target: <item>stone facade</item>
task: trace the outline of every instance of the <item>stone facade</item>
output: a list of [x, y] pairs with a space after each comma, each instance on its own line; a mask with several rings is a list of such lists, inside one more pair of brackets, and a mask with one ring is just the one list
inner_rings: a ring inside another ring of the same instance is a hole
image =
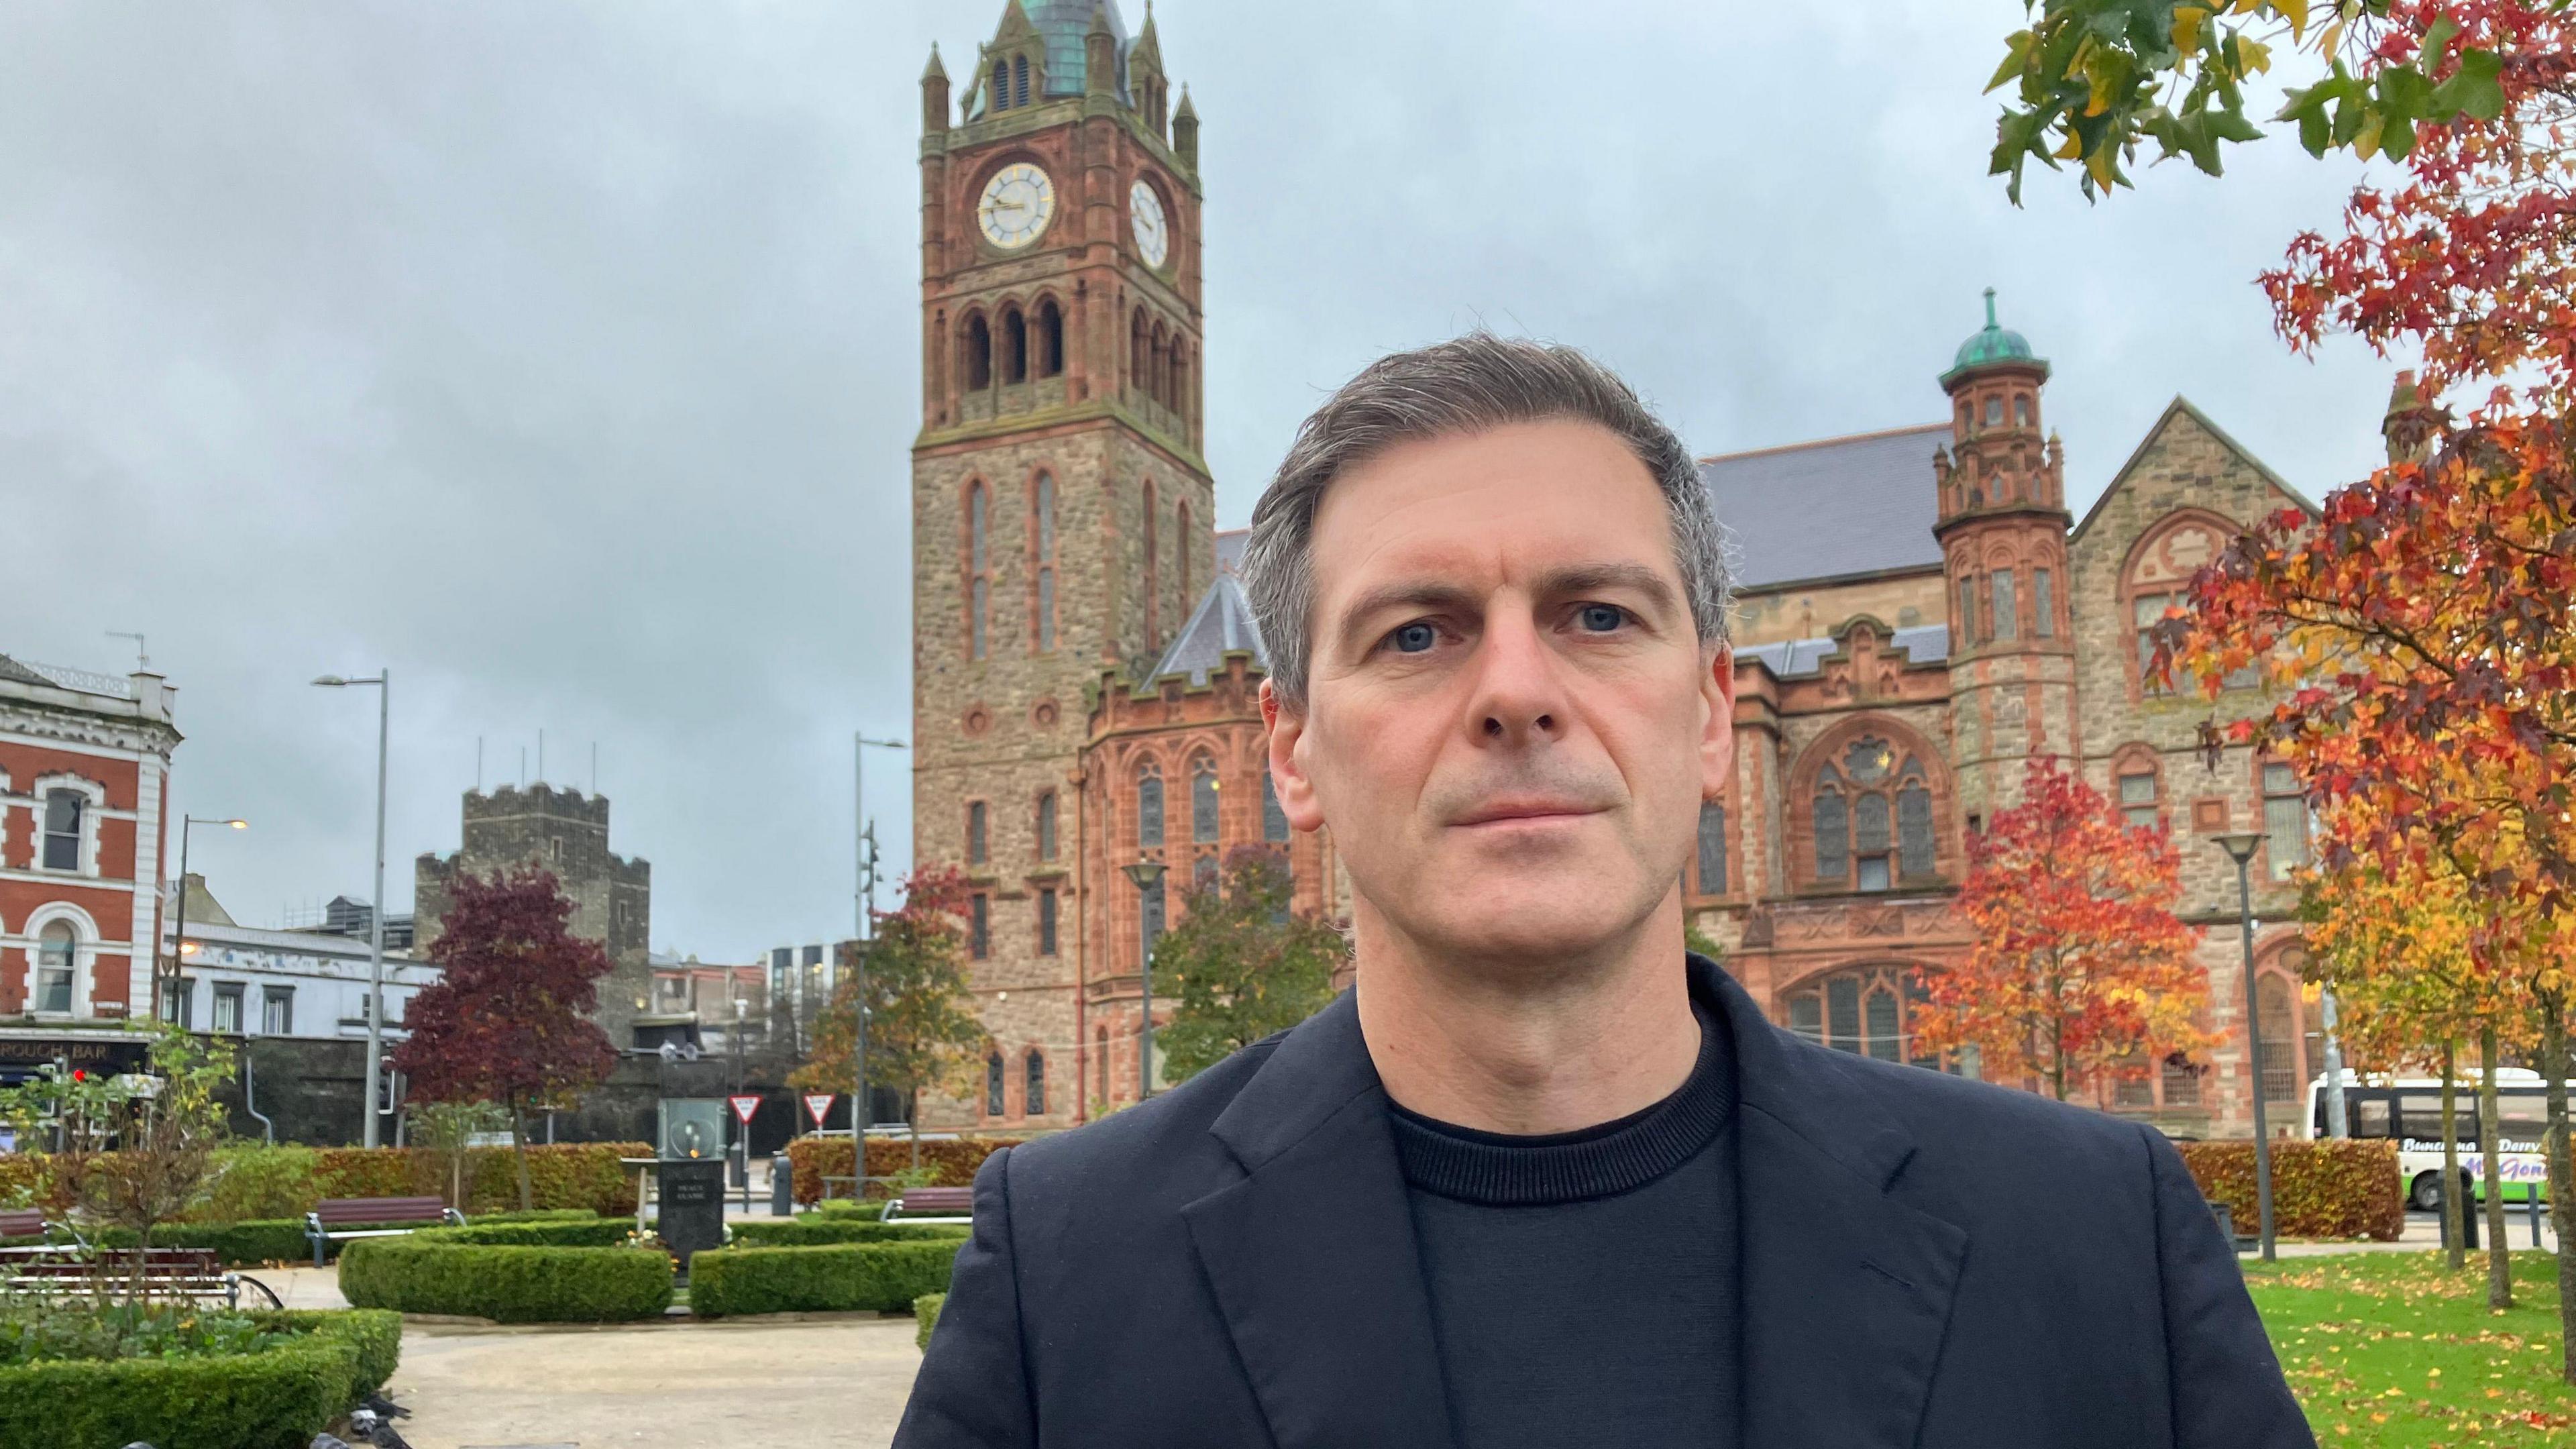
[[435, 943], [450, 902], [450, 885], [460, 872], [482, 877], [526, 864], [552, 872], [574, 909], [568, 925], [572, 935], [601, 943], [616, 969], [600, 983], [597, 1018], [615, 1046], [630, 1046], [629, 1029], [636, 1015], [649, 1010], [652, 981], [649, 959], [651, 867], [644, 859], [617, 856], [609, 849], [609, 800], [541, 783], [524, 788], [504, 786], [489, 792], [471, 791], [462, 798], [462, 849], [448, 855], [422, 854], [415, 865], [415, 928], [419, 954], [426, 956]]

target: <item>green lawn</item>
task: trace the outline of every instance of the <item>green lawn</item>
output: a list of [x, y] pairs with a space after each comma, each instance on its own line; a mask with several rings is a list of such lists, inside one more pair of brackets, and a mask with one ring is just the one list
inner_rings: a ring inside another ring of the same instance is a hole
[[2366, 1253], [2282, 1260], [2268, 1267], [2247, 1259], [2246, 1279], [2294, 1390], [2323, 1445], [2454, 1449], [2466, 1445], [2561, 1446], [2576, 1449], [2576, 1391], [2559, 1380], [2560, 1345], [2554, 1257], [2528, 1251], [2514, 1254], [2516, 1307], [2499, 1313], [2485, 1307], [2485, 1257], [2473, 1253], [2468, 1271], [2448, 1273], [2440, 1253]]

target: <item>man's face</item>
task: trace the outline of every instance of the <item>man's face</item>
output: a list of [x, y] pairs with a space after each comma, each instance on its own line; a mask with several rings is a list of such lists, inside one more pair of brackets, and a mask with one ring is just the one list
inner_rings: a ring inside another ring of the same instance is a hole
[[1397, 446], [1334, 480], [1315, 517], [1313, 643], [1305, 708], [1275, 711], [1270, 758], [1284, 811], [1303, 830], [1329, 823], [1358, 895], [1388, 926], [1428, 952], [1540, 969], [1614, 945], [1674, 893], [1693, 844], [1699, 804], [1725, 786], [1731, 758], [1732, 661], [1703, 652], [1688, 609], [1664, 501], [1645, 467], [1615, 435], [1590, 423], [1549, 420]]

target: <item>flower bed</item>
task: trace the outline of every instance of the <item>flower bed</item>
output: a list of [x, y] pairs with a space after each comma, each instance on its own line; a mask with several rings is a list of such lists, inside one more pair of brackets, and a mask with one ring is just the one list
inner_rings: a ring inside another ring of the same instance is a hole
[[[504, 1323], [630, 1321], [658, 1316], [670, 1305], [673, 1289], [673, 1263], [663, 1251], [617, 1246], [538, 1246], [445, 1240], [444, 1234], [495, 1232], [496, 1228], [430, 1230], [400, 1238], [366, 1239], [351, 1244], [340, 1260], [339, 1289], [353, 1305], [416, 1313], [481, 1317]], [[620, 1229], [624, 1225], [611, 1221], [597, 1226]]]
[[[2275, 1233], [2281, 1236], [2397, 1240], [2405, 1224], [2396, 1142], [2384, 1139], [2301, 1140], [2284, 1139], [2271, 1143]], [[2237, 1232], [2253, 1232], [2257, 1211], [2255, 1146], [2250, 1140], [2176, 1143], [2187, 1167], [2208, 1201], [2229, 1203]]]
[[275, 1341], [254, 1351], [109, 1359], [45, 1359], [0, 1368], [0, 1443], [12, 1449], [93, 1449], [137, 1442], [194, 1449], [300, 1449], [331, 1420], [384, 1383], [397, 1365], [400, 1321], [393, 1313], [354, 1312], [242, 1314]]
[[692, 1314], [705, 1317], [796, 1311], [895, 1311], [909, 1308], [919, 1296], [946, 1290], [954, 1257], [963, 1237], [939, 1241], [861, 1243], [805, 1247], [739, 1247], [700, 1252], [692, 1258], [690, 1304]]

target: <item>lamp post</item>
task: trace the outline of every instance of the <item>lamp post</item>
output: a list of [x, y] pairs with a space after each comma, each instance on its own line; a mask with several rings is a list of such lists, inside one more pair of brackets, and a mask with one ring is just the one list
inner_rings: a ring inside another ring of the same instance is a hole
[[382, 669], [373, 677], [320, 676], [313, 681], [314, 686], [331, 688], [374, 687], [380, 691], [379, 748], [376, 805], [374, 872], [370, 938], [370, 989], [368, 998], [362, 1145], [372, 1149], [380, 1144], [380, 1106], [378, 1100], [382, 1059], [385, 818], [389, 727], [390, 669]]
[[1145, 901], [1160, 889], [1168, 867], [1161, 862], [1146, 860], [1127, 864], [1122, 870], [1138, 888], [1140, 901], [1140, 1023], [1139, 1102], [1150, 1097], [1153, 1084], [1153, 1042], [1151, 956], [1162, 927], [1159, 912], [1146, 912]]
[[2240, 892], [2240, 919], [2248, 1040], [2248, 1057], [2252, 1088], [2259, 1226], [2260, 1256], [2267, 1263], [2275, 1260], [2273, 1193], [2262, 1072], [2263, 1068], [2254, 955], [2254, 924], [2250, 903], [2250, 860], [2265, 838], [2257, 832], [2231, 832], [2210, 837], [2235, 863]]
[[154, 975], [155, 1003], [163, 1020], [185, 1026], [184, 1022], [178, 1020], [179, 1013], [170, 1010], [172, 990], [183, 978], [184, 956], [188, 946], [185, 940], [186, 900], [190, 830], [196, 824], [220, 825], [236, 830], [247, 829], [248, 821], [240, 818], [205, 818], [183, 815], [182, 832], [182, 856], [174, 924], [174, 943], [169, 986], [161, 984], [157, 964]]
[[[875, 841], [864, 811], [864, 752], [869, 746], [901, 751], [908, 747], [897, 738], [873, 739], [860, 732], [854, 732], [855, 927], [851, 965], [854, 1020], [854, 1092], [851, 1113], [854, 1178], [864, 1179], [864, 1117], [868, 1114], [866, 1065], [867, 1017], [865, 986], [865, 951], [872, 934], [873, 889], [875, 882]], [[864, 1181], [854, 1182], [854, 1199], [863, 1196]]]

